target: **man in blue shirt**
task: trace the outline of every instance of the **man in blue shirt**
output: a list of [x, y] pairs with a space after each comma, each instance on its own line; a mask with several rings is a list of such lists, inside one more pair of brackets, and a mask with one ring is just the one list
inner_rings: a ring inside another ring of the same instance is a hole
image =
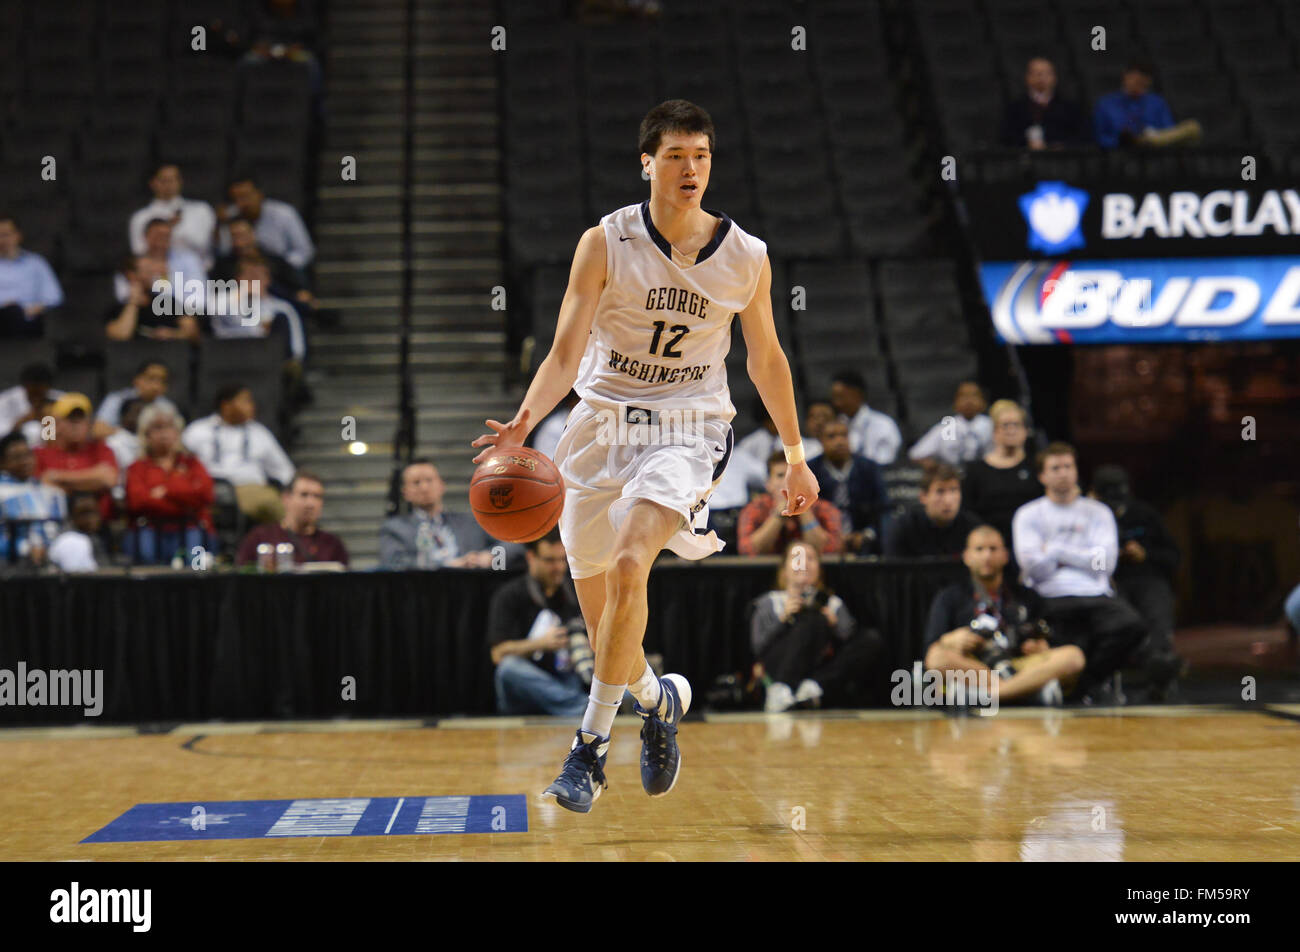
[[46, 259], [39, 254], [21, 249], [22, 233], [15, 218], [0, 211], [0, 337], [39, 337], [43, 335], [43, 310], [60, 305], [63, 301], [63, 294], [58, 280]]
[[1132, 61], [1126, 68], [1122, 78], [1121, 90], [1101, 97], [1096, 104], [1094, 118], [1097, 142], [1102, 148], [1111, 149], [1136, 143], [1142, 140], [1149, 130], [1161, 130], [1173, 127], [1175, 123], [1169, 107], [1163, 97], [1151, 91], [1153, 72], [1149, 65], [1140, 61]]

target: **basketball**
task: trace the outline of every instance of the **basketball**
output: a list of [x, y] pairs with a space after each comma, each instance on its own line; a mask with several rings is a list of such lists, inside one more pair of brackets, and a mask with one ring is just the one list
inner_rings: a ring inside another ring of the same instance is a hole
[[564, 483], [555, 465], [546, 455], [527, 447], [511, 447], [494, 453], [478, 466], [471, 480], [469, 494], [471, 509], [480, 526], [490, 535], [503, 541], [521, 543], [532, 541], [546, 534], [556, 525], [563, 507]]

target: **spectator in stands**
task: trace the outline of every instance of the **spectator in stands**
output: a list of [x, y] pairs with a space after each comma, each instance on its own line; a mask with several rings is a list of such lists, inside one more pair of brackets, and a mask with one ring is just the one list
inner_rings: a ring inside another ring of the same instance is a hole
[[446, 487], [433, 463], [425, 458], [411, 461], [403, 470], [402, 482], [403, 498], [412, 506], [410, 514], [390, 516], [381, 526], [379, 541], [380, 564], [385, 568], [398, 570], [449, 567], [487, 568], [492, 566], [494, 540], [484, 532], [472, 515], [445, 511], [443, 501]]
[[269, 0], [264, 9], [255, 14], [251, 32], [251, 46], [244, 62], [250, 64], [285, 61], [301, 64], [307, 69], [309, 82], [314, 98], [319, 98], [322, 86], [321, 67], [314, 51], [318, 45], [319, 25], [312, 13], [295, 0]]
[[888, 497], [878, 466], [867, 457], [852, 453], [849, 448], [848, 425], [840, 419], [833, 419], [822, 426], [822, 454], [811, 459], [808, 464], [820, 487], [820, 497], [834, 504], [841, 514], [841, 529], [844, 534], [844, 551], [856, 553], [873, 550], [878, 537], [878, 520], [888, 505]]
[[0, 436], [22, 429], [26, 423], [40, 420], [48, 414], [50, 405], [63, 395], [62, 391], [52, 389], [54, 375], [51, 368], [44, 364], [30, 364], [21, 371], [18, 384], [0, 392]]
[[1029, 434], [1027, 417], [1023, 409], [1014, 401], [1003, 399], [995, 402], [990, 409], [989, 416], [992, 426], [992, 446], [982, 458], [966, 464], [962, 488], [964, 504], [1000, 532], [1004, 540], [1010, 539], [1012, 518], [1017, 508], [1041, 495], [1041, 487], [1035, 476], [1025, 449]]
[[937, 460], [956, 466], [978, 459], [987, 452], [992, 442], [992, 421], [984, 412], [987, 402], [979, 383], [972, 381], [963, 381], [957, 386], [953, 403], [954, 414], [945, 417], [931, 427], [910, 450], [909, 457], [914, 461]]
[[237, 278], [249, 291], [236, 295], [221, 294], [213, 303], [210, 318], [213, 336], [221, 339], [238, 338], [259, 338], [269, 336], [278, 324], [283, 327], [286, 344], [285, 360], [296, 362], [295, 377], [301, 372], [301, 363], [305, 360], [306, 340], [301, 317], [291, 304], [272, 293], [270, 272], [266, 262], [255, 259], [242, 259], [237, 268]]
[[883, 555], [898, 557], [956, 557], [964, 550], [969, 533], [981, 522], [976, 515], [963, 508], [960, 475], [953, 466], [942, 463], [925, 472], [918, 504], [890, 520], [884, 528]]
[[825, 705], [863, 702], [873, 680], [873, 670], [885, 652], [883, 642], [875, 631], [861, 631], [843, 601], [825, 586], [818, 550], [804, 542], [796, 541], [787, 545], [774, 589], [755, 599], [751, 616], [751, 646], [755, 660], [752, 676], [766, 684], [764, 709], [775, 714], [795, 706], [819, 707]]
[[234, 487], [240, 510], [253, 520], [260, 522], [279, 522], [284, 514], [281, 495], [269, 480], [287, 485], [294, 472], [293, 464], [271, 431], [255, 420], [256, 406], [249, 388], [238, 384], [223, 386], [216, 394], [216, 412], [189, 423], [182, 435], [183, 446], [197, 456], [212, 477], [230, 482]]
[[195, 546], [212, 552], [215, 546], [211, 509], [214, 499], [213, 480], [200, 460], [181, 445], [182, 420], [173, 408], [156, 403], [145, 406], [140, 414], [138, 432], [144, 454], [127, 469], [125, 503], [129, 524], [126, 548], [135, 562], [145, 564], [167, 564], [179, 549], [185, 553], [184, 563], [191, 564]]
[[[506, 715], [540, 714], [571, 717], [581, 715], [587, 707], [593, 663], [582, 615], [569, 573], [565, 550], [556, 528], [548, 534], [526, 545], [527, 572], [500, 586], [492, 596], [488, 611], [487, 638], [495, 671], [495, 683], [498, 713]], [[585, 659], [586, 680], [576, 668], [575, 657]]]
[[106, 520], [110, 517], [112, 505], [110, 491], [118, 479], [117, 463], [112, 450], [102, 441], [91, 437], [92, 405], [88, 397], [79, 393], [66, 393], [54, 402], [49, 414], [54, 418], [55, 439], [36, 447], [36, 474], [44, 483], [55, 486], [70, 494], [76, 492], [94, 494], [101, 508], [101, 516]]
[[92, 435], [104, 440], [114, 454], [118, 469], [118, 480], [114, 488], [124, 488], [127, 468], [140, 457], [141, 445], [137, 432], [137, 425], [140, 414], [148, 404], [136, 396], [124, 403], [120, 416], [121, 426], [108, 428], [106, 435], [100, 436], [98, 431], [102, 425], [97, 423], [92, 426]]
[[1132, 605], [1144, 622], [1147, 637], [1139, 652], [1149, 683], [1150, 699], [1164, 701], [1187, 665], [1175, 652], [1173, 639], [1175, 599], [1173, 581], [1180, 558], [1179, 549], [1159, 513], [1153, 506], [1132, 497], [1127, 473], [1120, 466], [1104, 465], [1095, 470], [1090, 497], [1106, 504], [1116, 518], [1119, 548], [1113, 583], [1120, 597]]
[[1084, 112], [1077, 103], [1057, 96], [1057, 77], [1054, 65], [1047, 57], [1037, 56], [1028, 61], [1024, 78], [1025, 95], [1008, 103], [1004, 110], [1000, 136], [1001, 145], [1032, 150], [1055, 149], [1089, 144], [1091, 139]]
[[783, 450], [769, 456], [766, 492], [752, 500], [741, 512], [737, 528], [739, 554], [745, 555], [776, 554], [793, 541], [805, 541], [820, 553], [826, 554], [840, 552], [843, 544], [840, 514], [834, 505], [823, 497], [818, 499], [811, 508], [798, 516], [782, 516], [787, 502], [781, 494], [788, 466]]
[[831, 400], [835, 409], [849, 424], [850, 447], [852, 452], [866, 457], [881, 466], [887, 466], [894, 462], [902, 442], [901, 434], [895, 421], [886, 414], [872, 409], [867, 405], [867, 386], [864, 378], [857, 371], [847, 370], [836, 374], [831, 383]]
[[1122, 666], [1145, 635], [1144, 622], [1130, 604], [1115, 595], [1110, 578], [1117, 564], [1118, 535], [1115, 517], [1105, 504], [1081, 495], [1078, 483], [1075, 450], [1068, 444], [1055, 442], [1037, 456], [1038, 476], [1046, 495], [1021, 507], [1013, 516], [1013, 544], [1023, 581], [1044, 599], [1044, 612], [1061, 640], [1080, 646], [1088, 660], [1081, 686], [1093, 703], [1105, 701], [1110, 693], [1102, 683]]
[[0, 563], [19, 562], [38, 566], [45, 563], [49, 545], [60, 530], [67, 516], [67, 501], [64, 491], [35, 478], [35, 456], [23, 435], [16, 430], [0, 438]]
[[1009, 554], [1000, 533], [987, 523], [970, 531], [961, 557], [970, 573], [967, 579], [941, 590], [932, 602], [924, 639], [924, 667], [941, 671], [993, 671], [998, 675], [997, 688], [1000, 702], [1034, 696], [1045, 705], [1060, 705], [1086, 664], [1083, 652], [1075, 645], [1049, 646], [1050, 627], [1044, 619], [1040, 597], [1004, 576]]
[[121, 264], [116, 279], [125, 283], [126, 297], [119, 303], [111, 305], [104, 312], [105, 335], [109, 340], [124, 341], [135, 339], [182, 340], [197, 343], [200, 338], [200, 327], [195, 315], [185, 313], [183, 307], [175, 306], [174, 294], [184, 294], [174, 290], [164, 262], [148, 257], [128, 257]]
[[708, 500], [708, 528], [716, 532], [719, 538], [734, 552], [737, 547], [737, 532], [740, 515], [754, 494], [763, 492], [766, 486], [766, 460], [760, 462], [748, 454], [733, 451], [723, 473]]
[[43, 311], [63, 304], [63, 294], [60, 284], [49, 264], [42, 255], [22, 249], [22, 233], [17, 220], [13, 215], [0, 210], [0, 338], [40, 338], [44, 332]]
[[129, 225], [129, 239], [132, 252], [137, 255], [147, 254], [146, 227], [150, 221], [163, 220], [171, 225], [171, 241], [174, 248], [193, 254], [206, 268], [213, 264], [212, 246], [217, 216], [208, 202], [182, 198], [181, 193], [183, 183], [179, 167], [174, 163], [164, 161], [157, 165], [147, 184], [155, 197], [153, 201], [132, 215]]
[[[171, 288], [173, 298], [172, 309], [182, 314], [204, 313], [206, 306], [205, 302], [207, 275], [206, 267], [199, 256], [172, 243], [172, 224], [167, 219], [155, 218], [147, 222], [144, 233], [145, 250], [137, 260], [137, 272], [143, 288], [155, 294], [167, 288], [156, 283], [160, 281]], [[128, 302], [132, 292], [129, 273], [115, 274], [115, 294], [119, 303]]]
[[299, 270], [290, 265], [284, 258], [258, 245], [252, 222], [242, 217], [237, 217], [229, 222], [228, 227], [231, 240], [231, 251], [219, 259], [212, 273], [213, 278], [219, 280], [229, 280], [237, 278], [237, 265], [246, 260], [263, 261], [270, 270], [270, 293], [310, 311], [315, 309], [316, 301]]
[[93, 493], [72, 493], [70, 500], [68, 525], [50, 544], [48, 556], [50, 562], [66, 573], [93, 572], [108, 562], [107, 553], [100, 535], [102, 524], [102, 508]]
[[235, 563], [240, 566], [256, 563], [258, 546], [263, 543], [274, 545], [289, 543], [294, 546], [294, 564], [321, 562], [337, 562], [346, 567], [350, 561], [344, 542], [336, 536], [317, 527], [323, 510], [324, 489], [320, 478], [305, 470], [300, 470], [291, 477], [283, 494], [284, 517], [279, 524], [263, 524], [252, 529], [240, 543]]
[[[783, 446], [775, 424], [765, 404], [761, 399], [754, 401], [754, 416], [760, 423], [759, 429], [748, 434], [736, 444], [735, 449], [747, 455], [762, 466], [773, 453], [783, 451]], [[810, 459], [822, 453], [823, 449], [821, 443], [816, 437], [805, 433], [803, 440], [806, 457]]]
[[[258, 245], [283, 258], [293, 267], [305, 272], [315, 256], [314, 246], [299, 213], [287, 203], [266, 197], [251, 174], [236, 175], [227, 188], [232, 204], [218, 209], [218, 216], [223, 224], [238, 216], [252, 221]], [[223, 253], [229, 252], [232, 246], [229, 229], [222, 229], [220, 247]]]
[[[113, 391], [105, 396], [96, 415], [96, 420], [111, 427], [122, 426], [121, 417], [123, 407], [129, 400], [138, 399], [146, 406], [155, 405], [179, 416], [179, 409], [166, 395], [169, 383], [169, 368], [157, 360], [146, 360], [138, 365], [130, 386]], [[134, 433], [135, 427], [127, 427]]]
[[1152, 67], [1144, 61], [1131, 61], [1123, 73], [1120, 90], [1102, 97], [1095, 103], [1094, 118], [1097, 143], [1105, 149], [1136, 145], [1156, 147], [1197, 141], [1202, 130], [1197, 120], [1188, 120], [1176, 124], [1169, 107], [1163, 97], [1151, 91], [1154, 73]]
[[540, 423], [533, 433], [532, 444], [533, 448], [552, 459], [571, 410], [578, 402], [577, 392], [571, 389], [557, 408]]
[[804, 439], [805, 451], [810, 458], [821, 453], [824, 449], [821, 442], [822, 429], [826, 423], [838, 417], [834, 407], [830, 400], [818, 398], [811, 401], [808, 405], [805, 417], [805, 434]]

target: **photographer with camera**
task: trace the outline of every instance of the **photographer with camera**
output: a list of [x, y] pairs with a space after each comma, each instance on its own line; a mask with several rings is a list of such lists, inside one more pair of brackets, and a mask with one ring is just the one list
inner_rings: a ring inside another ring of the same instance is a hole
[[594, 666], [594, 657], [569, 573], [565, 549], [556, 528], [550, 533], [526, 545], [527, 572], [500, 587], [493, 595], [489, 608], [487, 635], [493, 661], [498, 712], [502, 714], [547, 714], [555, 716], [578, 716], [586, 710]]
[[751, 643], [755, 659], [753, 678], [766, 684], [764, 707], [767, 712], [780, 712], [797, 705], [819, 708], [825, 698], [827, 703], [849, 703], [862, 700], [862, 691], [870, 684], [870, 673], [884, 649], [879, 634], [870, 630], [860, 631], [841, 599], [824, 586], [819, 555], [814, 545], [796, 540], [788, 545], [777, 578], [777, 588], [755, 599], [751, 619]]
[[925, 668], [943, 671], [994, 671], [1000, 702], [1037, 695], [1041, 703], [1055, 707], [1063, 702], [1065, 693], [1085, 666], [1085, 655], [1076, 645], [1050, 647], [1051, 630], [1043, 619], [1038, 596], [1004, 577], [1003, 571], [1008, 561], [1008, 552], [999, 530], [984, 524], [969, 532], [962, 558], [969, 571], [969, 579], [941, 590], [932, 604], [925, 636]]

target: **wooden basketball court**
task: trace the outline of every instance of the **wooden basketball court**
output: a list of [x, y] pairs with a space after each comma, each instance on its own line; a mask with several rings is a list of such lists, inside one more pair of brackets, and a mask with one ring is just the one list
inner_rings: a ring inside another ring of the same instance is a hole
[[[1118, 860], [1296, 860], [1300, 852], [1300, 707], [1277, 705], [1244, 711], [1199, 707], [1081, 711], [1005, 710], [995, 718], [903, 711], [711, 716], [682, 725], [683, 774], [671, 796], [653, 800], [643, 795], [638, 778], [638, 720], [619, 717], [607, 772], [611, 784], [588, 816], [572, 814], [536, 796], [554, 776], [572, 735], [569, 722], [515, 719], [449, 721], [432, 728], [412, 721], [181, 725], [167, 733], [141, 734], [130, 728], [11, 729], [0, 732], [6, 780], [0, 790], [0, 859], [9, 860]], [[202, 804], [219, 827], [221, 801], [424, 797], [526, 794], [527, 831], [454, 834], [302, 836], [97, 843], [81, 842], [137, 804], [174, 804], [177, 824]]]

